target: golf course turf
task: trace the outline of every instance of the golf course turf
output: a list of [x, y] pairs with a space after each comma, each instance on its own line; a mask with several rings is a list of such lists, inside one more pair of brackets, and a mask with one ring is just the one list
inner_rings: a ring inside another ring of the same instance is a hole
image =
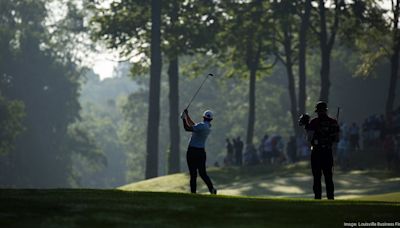
[[115, 190], [69, 189], [39, 190], [20, 190], [2, 189], [0, 193], [0, 227], [140, 227], [343, 227], [344, 222], [400, 222], [400, 203], [396, 202], [341, 200], [330, 201], [326, 200], [318, 201], [307, 199], [278, 199], [247, 197], [199, 195], [180, 193], [142, 192], [134, 192]]

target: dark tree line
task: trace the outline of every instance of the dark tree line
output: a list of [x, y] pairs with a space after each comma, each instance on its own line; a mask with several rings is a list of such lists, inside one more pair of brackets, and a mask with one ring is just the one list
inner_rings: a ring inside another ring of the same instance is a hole
[[[74, 178], [72, 167], [72, 157], [74, 153], [80, 153], [85, 156], [94, 151], [95, 145], [91, 144], [86, 131], [81, 129], [71, 129], [69, 125], [79, 119], [79, 85], [78, 80], [80, 73], [78, 66], [72, 61], [67, 51], [63, 52], [65, 45], [60, 43], [56, 44], [52, 43], [52, 36], [45, 26], [45, 21], [48, 14], [46, 6], [48, 2], [43, 0], [33, 1], [7, 1], [0, 2], [1, 27], [0, 32], [1, 53], [0, 51], [1, 100], [6, 99], [17, 103], [11, 103], [7, 109], [4, 123], [14, 123], [15, 129], [8, 135], [1, 135], [2, 145], [10, 139], [15, 141], [13, 147], [0, 157], [0, 185], [10, 187], [65, 187], [70, 186]], [[10, 129], [7, 125], [1, 124], [3, 134], [3, 127]], [[5, 113], [2, 108], [1, 113]]]

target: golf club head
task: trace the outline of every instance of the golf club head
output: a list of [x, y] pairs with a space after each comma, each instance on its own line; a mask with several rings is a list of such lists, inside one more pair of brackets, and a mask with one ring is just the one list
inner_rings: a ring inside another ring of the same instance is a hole
[[213, 77], [215, 76], [211, 73], [210, 73], [207, 75]]

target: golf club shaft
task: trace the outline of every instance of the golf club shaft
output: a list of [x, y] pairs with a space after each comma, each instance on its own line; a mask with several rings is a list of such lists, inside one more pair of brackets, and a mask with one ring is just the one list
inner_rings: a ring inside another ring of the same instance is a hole
[[210, 76], [207, 75], [205, 79], [204, 79], [202, 83], [196, 92], [193, 96], [188, 105], [186, 108], [187, 109], [188, 109], [192, 102], [199, 92], [205, 82], [208, 78]]
[[339, 121], [340, 107], [339, 108], [338, 106], [337, 110], [336, 119], [338, 123]]

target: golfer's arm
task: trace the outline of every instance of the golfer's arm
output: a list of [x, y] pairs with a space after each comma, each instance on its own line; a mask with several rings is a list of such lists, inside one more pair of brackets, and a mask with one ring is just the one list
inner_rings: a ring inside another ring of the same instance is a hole
[[186, 131], [188, 131], [192, 132], [193, 131], [193, 127], [189, 124], [188, 125], [188, 121], [187, 118], [184, 118], [183, 121], [183, 126]]
[[190, 126], [194, 126], [195, 125], [194, 121], [190, 118], [189, 114], [187, 114], [187, 119], [189, 127]]

